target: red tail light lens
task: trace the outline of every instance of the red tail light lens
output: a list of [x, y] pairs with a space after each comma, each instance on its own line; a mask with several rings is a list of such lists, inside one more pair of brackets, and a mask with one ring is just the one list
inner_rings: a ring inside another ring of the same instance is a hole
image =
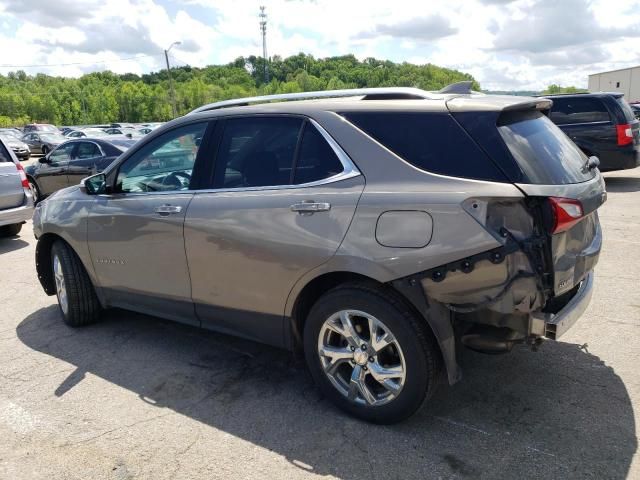
[[551, 233], [553, 234], [565, 231], [569, 229], [583, 218], [584, 214], [582, 205], [580, 201], [573, 199], [554, 197], [549, 198], [554, 217], [554, 224]]
[[19, 172], [20, 177], [22, 185], [24, 188], [29, 189], [30, 187], [26, 174], [22, 165], [18, 163], [17, 165], [17, 169]]
[[628, 145], [633, 143], [633, 136], [632, 129], [630, 124], [621, 124], [616, 126], [617, 130], [617, 146], [623, 146]]

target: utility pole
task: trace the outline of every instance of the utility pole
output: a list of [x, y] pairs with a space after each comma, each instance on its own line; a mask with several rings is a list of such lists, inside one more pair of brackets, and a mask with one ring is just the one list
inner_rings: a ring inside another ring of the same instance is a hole
[[260, 6], [260, 15], [259, 13], [260, 21], [260, 28], [262, 36], [263, 58], [263, 76], [265, 84], [269, 82], [269, 74], [267, 64], [267, 51], [266, 40], [267, 20], [267, 16], [265, 12], [266, 6]]
[[170, 93], [172, 110], [173, 118], [177, 118], [177, 114], [175, 94], [169, 61], [168, 53], [173, 46], [179, 45], [182, 43], [178, 41], [173, 43], [166, 49], [164, 51], [165, 58], [168, 75], [170, 89]]

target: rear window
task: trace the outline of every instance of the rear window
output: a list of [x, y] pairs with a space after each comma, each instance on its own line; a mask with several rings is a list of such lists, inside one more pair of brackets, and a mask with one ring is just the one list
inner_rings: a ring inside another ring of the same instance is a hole
[[395, 154], [419, 169], [434, 173], [450, 176], [504, 182], [506, 178], [487, 156], [449, 114], [441, 113], [407, 112], [367, 112], [347, 112], [342, 114], [348, 120]]
[[522, 170], [529, 184], [567, 184], [578, 183], [590, 180], [595, 176], [595, 170], [586, 170], [587, 157], [565, 134], [544, 115], [539, 112], [514, 112], [501, 115], [498, 124], [499, 132], [512, 155]]
[[610, 116], [608, 111], [602, 100], [594, 97], [576, 97], [562, 98], [556, 97], [552, 98], [553, 104], [550, 115], [551, 120], [558, 125], [564, 125], [580, 123], [586, 123], [610, 121]]
[[621, 108], [623, 112], [626, 119], [629, 123], [633, 122], [636, 118], [634, 113], [631, 107], [626, 100], [622, 97], [618, 97], [617, 96], [616, 101]]

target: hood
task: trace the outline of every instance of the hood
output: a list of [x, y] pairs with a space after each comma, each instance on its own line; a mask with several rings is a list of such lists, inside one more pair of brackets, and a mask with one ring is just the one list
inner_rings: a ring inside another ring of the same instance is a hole
[[8, 147], [11, 148], [27, 148], [27, 145], [23, 142], [17, 140], [15, 141], [11, 141], [5, 142]]

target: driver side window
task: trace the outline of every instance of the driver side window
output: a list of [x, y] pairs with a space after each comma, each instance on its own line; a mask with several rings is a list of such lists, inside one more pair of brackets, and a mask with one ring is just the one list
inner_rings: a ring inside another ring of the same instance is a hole
[[189, 189], [194, 163], [208, 123], [204, 122], [185, 126], [166, 133], [148, 144], [125, 161], [120, 167], [116, 182], [116, 192], [126, 193], [133, 192], [177, 191]]

